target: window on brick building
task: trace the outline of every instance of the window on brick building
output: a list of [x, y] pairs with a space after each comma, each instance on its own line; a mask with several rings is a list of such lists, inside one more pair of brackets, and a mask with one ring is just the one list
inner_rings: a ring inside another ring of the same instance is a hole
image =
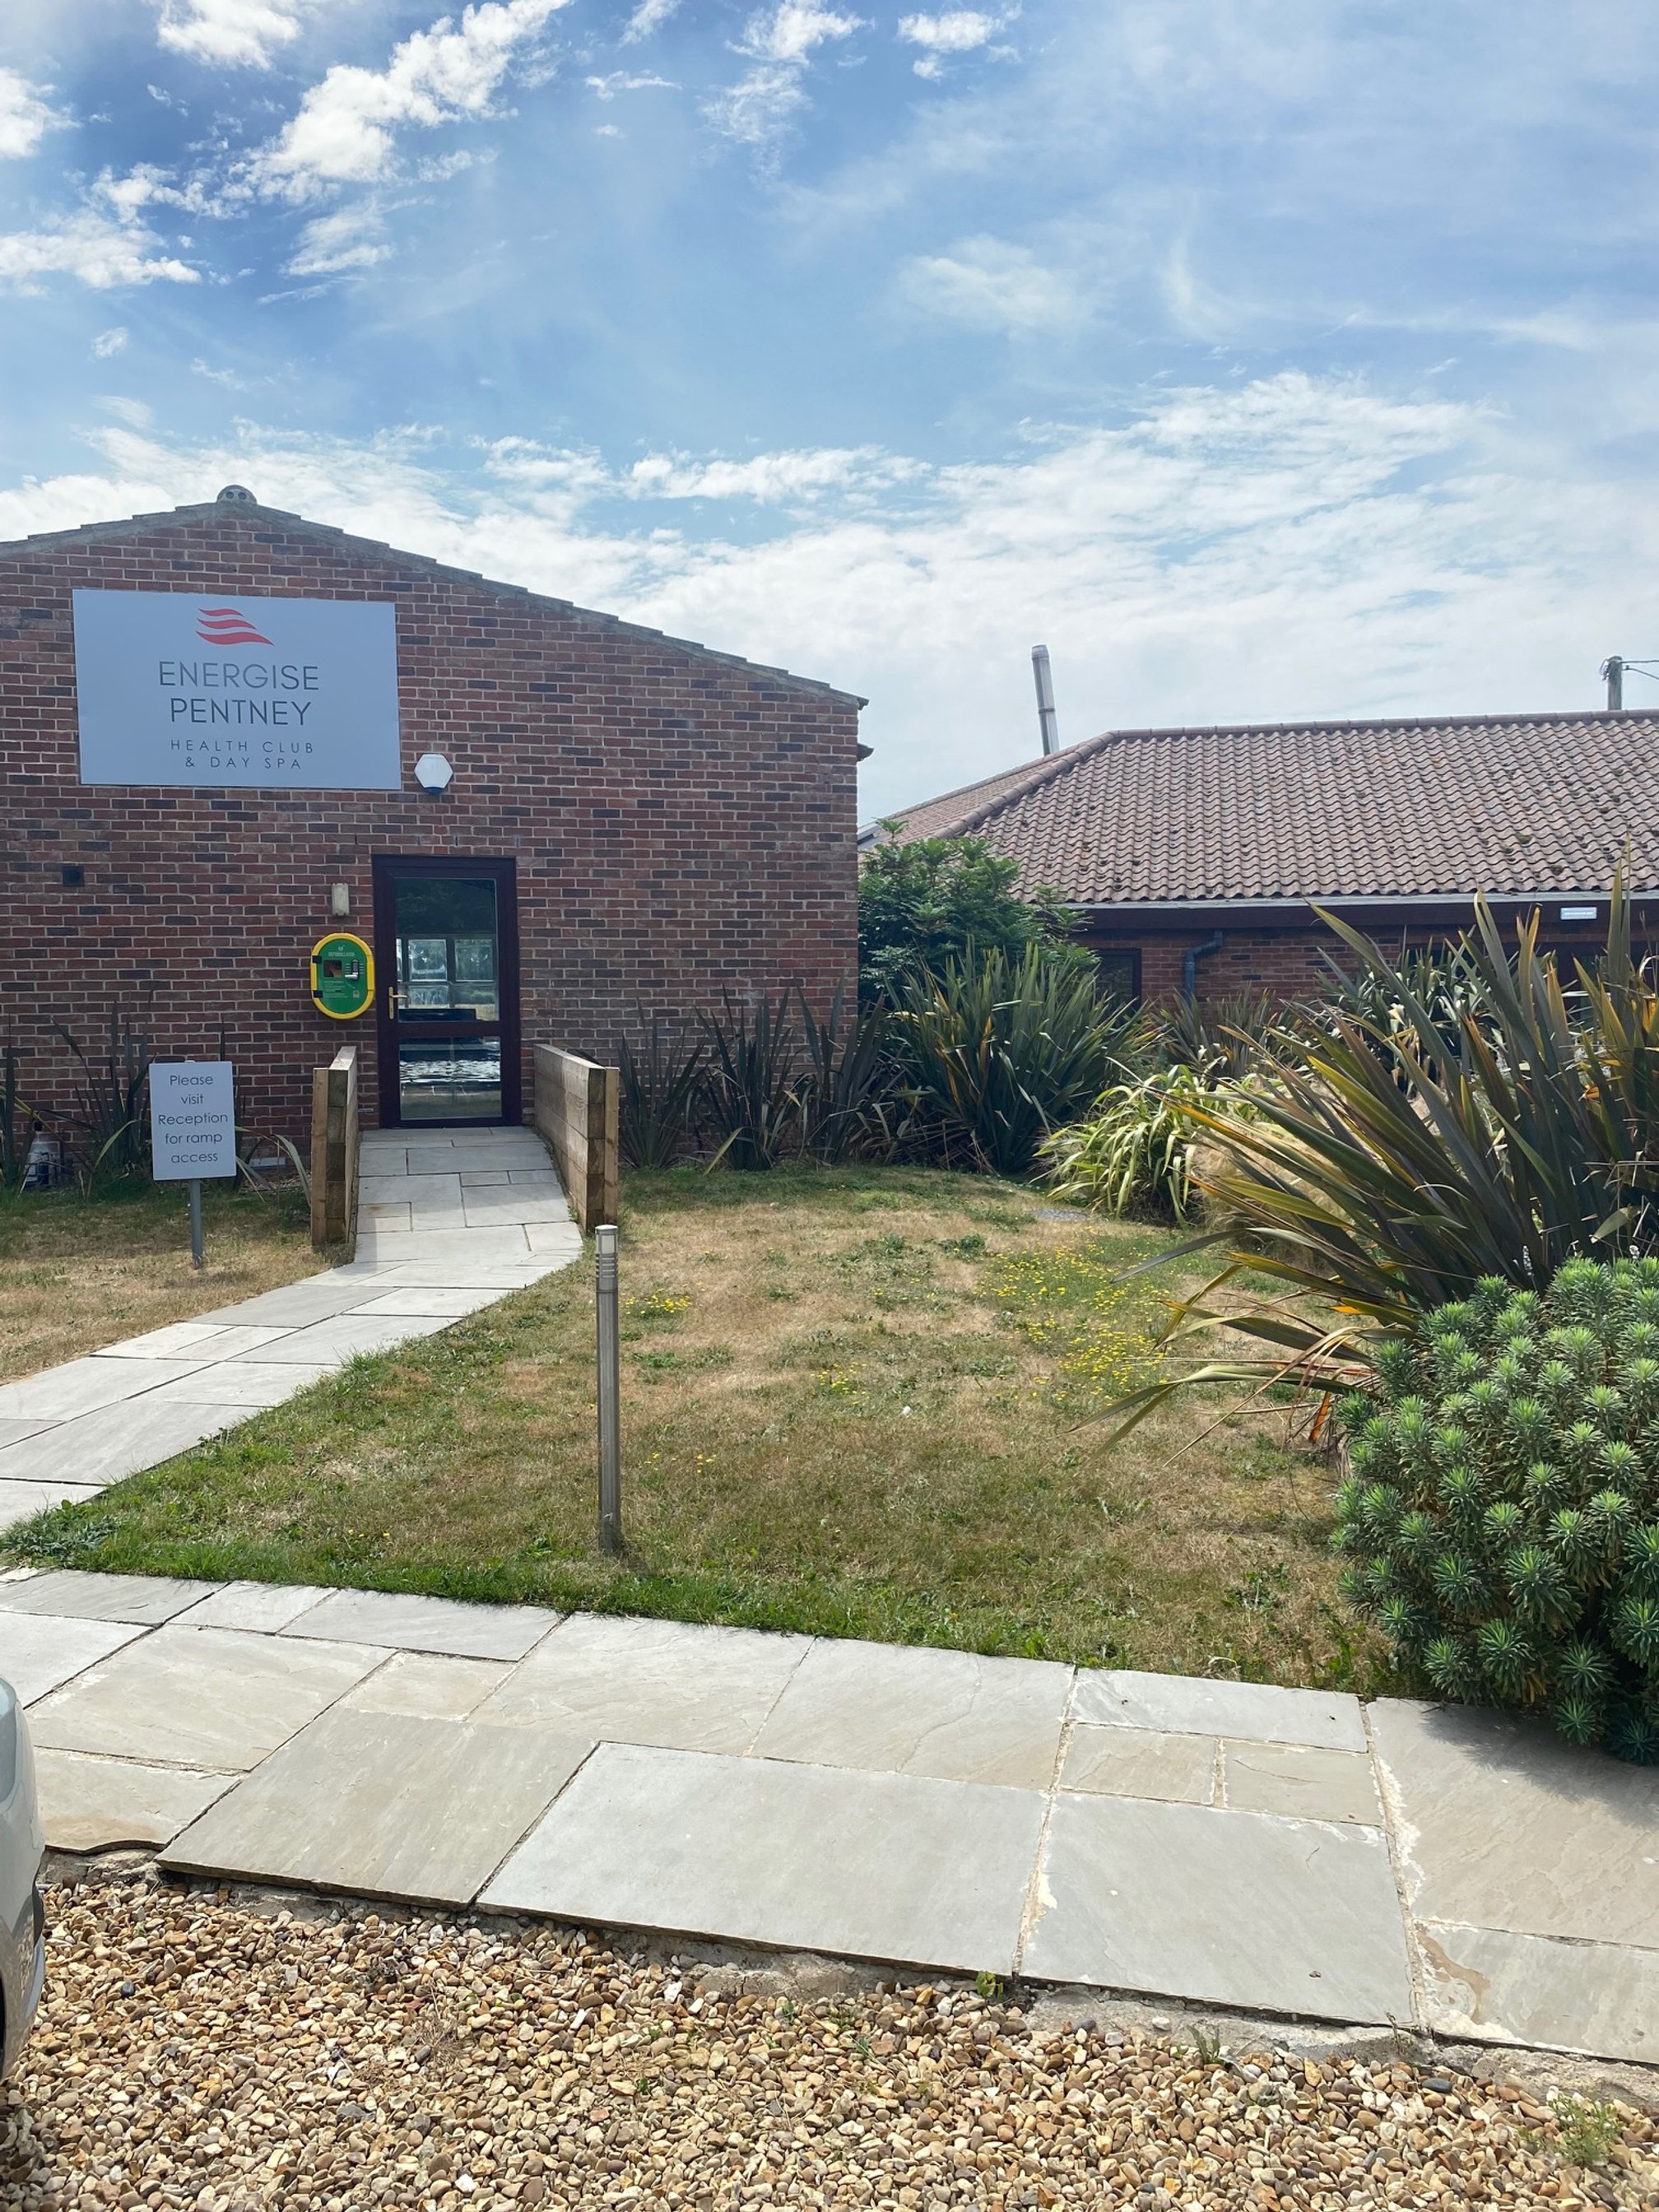
[[1139, 1005], [1141, 994], [1141, 956], [1139, 948], [1115, 947], [1094, 948], [1102, 992], [1129, 1006]]

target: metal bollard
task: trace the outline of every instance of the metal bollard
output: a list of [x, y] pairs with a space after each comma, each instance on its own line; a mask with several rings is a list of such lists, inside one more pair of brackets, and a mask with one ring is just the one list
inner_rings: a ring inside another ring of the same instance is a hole
[[622, 1507], [620, 1442], [617, 1228], [609, 1224], [595, 1227], [599, 1543], [604, 1553], [619, 1553], [623, 1548]]

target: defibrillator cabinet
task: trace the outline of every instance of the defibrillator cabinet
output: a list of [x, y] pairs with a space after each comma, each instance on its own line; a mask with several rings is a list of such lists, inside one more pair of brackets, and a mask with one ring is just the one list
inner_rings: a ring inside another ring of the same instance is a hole
[[331, 1018], [344, 1020], [362, 1016], [373, 1004], [374, 987], [373, 952], [367, 942], [351, 933], [336, 933], [319, 940], [311, 952], [311, 994], [317, 1010]]

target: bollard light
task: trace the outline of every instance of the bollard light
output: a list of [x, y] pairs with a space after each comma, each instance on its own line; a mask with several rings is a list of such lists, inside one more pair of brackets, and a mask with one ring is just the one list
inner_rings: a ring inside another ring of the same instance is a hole
[[605, 1224], [595, 1229], [598, 1442], [599, 1461], [599, 1532], [600, 1548], [607, 1553], [619, 1553], [623, 1548], [620, 1443], [617, 1227]]

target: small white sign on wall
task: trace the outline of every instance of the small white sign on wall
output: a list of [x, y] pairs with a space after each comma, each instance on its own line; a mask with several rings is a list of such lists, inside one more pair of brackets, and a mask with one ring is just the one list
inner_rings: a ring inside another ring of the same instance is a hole
[[399, 788], [401, 782], [394, 607], [388, 602], [76, 589], [73, 596], [81, 781], [85, 785], [274, 787], [306, 789]]
[[153, 1178], [159, 1182], [234, 1177], [236, 1171], [233, 1065], [226, 1062], [153, 1063], [149, 1072]]

